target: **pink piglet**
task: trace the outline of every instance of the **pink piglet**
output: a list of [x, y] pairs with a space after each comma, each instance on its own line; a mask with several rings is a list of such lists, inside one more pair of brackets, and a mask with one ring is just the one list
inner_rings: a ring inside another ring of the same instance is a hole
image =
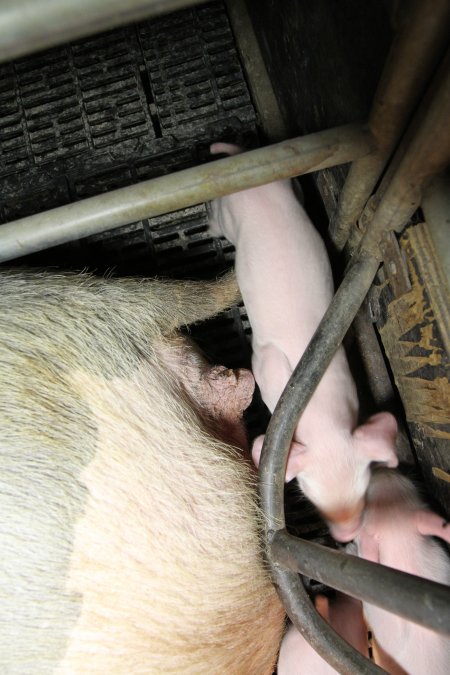
[[[272, 413], [287, 382], [329, 305], [333, 295], [332, 273], [324, 244], [295, 194], [290, 180], [282, 180], [215, 199], [209, 205], [211, 233], [225, 235], [236, 247], [236, 274], [252, 328], [253, 371], [264, 401]], [[397, 426], [395, 418], [387, 411], [373, 416], [357, 427], [358, 399], [344, 350], [340, 347], [313, 395], [296, 428], [288, 461], [286, 481], [296, 477], [301, 489], [323, 514], [335, 539], [346, 542], [353, 538], [359, 527], [372, 462], [382, 462], [392, 467], [398, 464], [395, 448]], [[211, 146], [211, 153], [237, 154], [242, 150], [234, 145], [216, 143]], [[253, 460], [258, 464], [262, 441], [260, 437], [254, 443]]]
[[[397, 472], [378, 468], [373, 474], [367, 494], [367, 504], [362, 527], [354, 542], [347, 547], [348, 551], [367, 559], [402, 571], [445, 584], [450, 584], [450, 560], [446, 551], [432, 537], [438, 537], [450, 544], [450, 525], [441, 517], [423, 505], [412, 482]], [[375, 639], [375, 653], [380, 665], [394, 675], [405, 672], [409, 675], [447, 675], [450, 665], [450, 638], [437, 633], [370, 604], [364, 602], [364, 613]]]

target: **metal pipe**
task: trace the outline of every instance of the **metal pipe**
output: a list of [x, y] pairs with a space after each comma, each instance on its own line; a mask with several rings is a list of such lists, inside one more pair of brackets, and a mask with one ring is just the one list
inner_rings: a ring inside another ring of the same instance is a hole
[[[353, 324], [353, 329], [357, 346], [363, 367], [366, 372], [369, 383], [370, 393], [373, 400], [375, 409], [389, 411], [396, 414], [397, 410], [396, 397], [386, 364], [376, 334], [374, 326], [369, 317], [369, 304], [366, 300], [356, 315]], [[414, 464], [415, 459], [403, 421], [397, 417], [398, 429], [397, 433], [396, 450], [399, 461]]]
[[[298, 629], [308, 618], [304, 613], [304, 606], [291, 598], [290, 588], [296, 575], [290, 576], [288, 571], [280, 572], [279, 560], [273, 557], [270, 543], [277, 530], [285, 530], [283, 486], [289, 447], [297, 423], [323, 374], [328, 366], [369, 289], [382, 257], [379, 248], [379, 241], [386, 230], [402, 228], [419, 204], [422, 190], [427, 184], [432, 174], [439, 172], [450, 156], [450, 136], [447, 132], [447, 124], [450, 114], [450, 93], [449, 68], [445, 62], [434, 88], [434, 94], [419, 127], [415, 126], [415, 135], [407, 146], [401, 148], [394, 175], [389, 173], [390, 182], [384, 190], [369, 230], [330, 306], [288, 383], [275, 409], [266, 434], [261, 456], [259, 485], [262, 505], [266, 520], [267, 556], [273, 577], [283, 600], [288, 601], [287, 610]], [[331, 655], [323, 652], [322, 656], [328, 660]]]
[[[343, 675], [379, 675], [386, 672], [366, 658], [338, 635], [316, 610], [309, 597], [303, 585], [299, 574], [283, 568], [276, 563], [272, 568], [272, 579], [288, 614], [300, 632], [320, 655], [336, 670]], [[300, 622], [296, 620], [301, 616]]]
[[348, 329], [370, 286], [378, 267], [378, 262], [373, 256], [356, 261], [347, 273], [323, 319], [284, 390], [274, 411], [265, 436], [259, 470], [259, 490], [266, 523], [267, 558], [271, 570], [272, 578], [289, 616], [297, 628], [329, 664], [342, 673], [369, 673], [382, 672], [339, 638], [327, 623], [320, 620], [303, 587], [298, 574], [281, 568], [276, 558], [271, 555], [270, 543], [275, 531], [285, 529], [284, 500], [284, 481], [288, 453], [292, 437], [299, 418]]
[[149, 17], [201, 3], [205, 0], [22, 0], [3, 0], [0, 4], [0, 62], [11, 60], [24, 55], [71, 41]]
[[190, 206], [227, 194], [273, 181], [347, 162], [370, 151], [371, 147], [368, 132], [359, 125], [348, 125], [285, 141], [280, 143], [146, 181], [5, 224], [0, 227], [0, 261], [5, 261], [69, 241], [81, 238], [140, 220]]
[[412, 9], [405, 13], [405, 20], [394, 41], [375, 95], [369, 119], [369, 128], [374, 138], [377, 148], [376, 152], [353, 163], [341, 194], [337, 212], [330, 226], [330, 234], [338, 250], [342, 250], [348, 238], [351, 228], [358, 220], [364, 207], [381, 175], [430, 77], [441, 58], [448, 41], [450, 26], [450, 3], [446, 0], [418, 0]]
[[442, 172], [450, 161], [450, 135], [449, 130], [450, 108], [450, 49], [447, 54], [431, 86], [431, 91], [418, 112], [404, 140], [393, 159], [391, 166], [381, 184], [376, 196], [380, 201], [361, 241], [359, 249], [364, 255], [369, 254], [382, 259], [382, 253], [379, 246], [384, 233], [392, 230], [400, 232], [420, 205], [424, 191], [434, 176]]
[[378, 564], [307, 541], [292, 536], [283, 530], [275, 533], [270, 544], [271, 556], [291, 571], [299, 572], [333, 587], [351, 596], [390, 611], [404, 618], [443, 634], [450, 635], [450, 587]]
[[379, 263], [377, 259], [369, 256], [358, 260], [352, 265], [344, 278], [320, 324], [286, 386], [272, 415], [264, 440], [259, 471], [259, 488], [268, 531], [285, 528], [284, 503], [284, 480], [289, 447], [299, 419], [352, 322], [368, 291], [378, 268]]

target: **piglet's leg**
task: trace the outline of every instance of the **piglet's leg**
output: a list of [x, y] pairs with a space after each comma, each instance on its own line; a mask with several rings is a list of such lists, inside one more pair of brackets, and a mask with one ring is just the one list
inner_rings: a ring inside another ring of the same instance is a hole
[[440, 538], [450, 544], [450, 523], [443, 518], [432, 512], [425, 510], [421, 510], [416, 513], [415, 518], [416, 526], [419, 533], [425, 536], [435, 536]]

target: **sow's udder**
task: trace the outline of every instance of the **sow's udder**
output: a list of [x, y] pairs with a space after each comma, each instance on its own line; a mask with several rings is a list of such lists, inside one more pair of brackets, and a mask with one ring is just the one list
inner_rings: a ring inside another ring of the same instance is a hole
[[242, 418], [244, 412], [251, 403], [255, 386], [255, 381], [251, 372], [245, 368], [231, 369], [221, 365], [211, 366], [198, 351], [194, 345], [188, 341], [180, 340], [177, 344], [175, 350], [165, 356], [167, 363], [180, 377], [181, 383], [191, 398], [200, 415], [210, 427], [212, 434], [224, 441], [242, 448], [247, 448], [246, 434]]
[[230, 423], [237, 423], [242, 418], [242, 414], [251, 402], [255, 384], [252, 373], [245, 369], [229, 369], [224, 366], [215, 366], [203, 374], [199, 383], [203, 391], [205, 409], [216, 419], [222, 419]]

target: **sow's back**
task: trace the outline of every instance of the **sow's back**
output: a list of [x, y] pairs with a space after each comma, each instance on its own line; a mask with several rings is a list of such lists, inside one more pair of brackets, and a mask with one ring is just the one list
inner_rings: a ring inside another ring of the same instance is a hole
[[[87, 275], [63, 275], [27, 272], [3, 272], [0, 281], [0, 672], [9, 674], [74, 673], [114, 673], [271, 674], [278, 650], [284, 615], [264, 567], [259, 542], [260, 515], [256, 504], [254, 474], [239, 450], [217, 436], [220, 429], [231, 429], [222, 393], [222, 410], [214, 398], [214, 384], [208, 384], [208, 367], [177, 331], [178, 326], [203, 319], [234, 303], [238, 294], [232, 276], [212, 283], [98, 279]], [[214, 403], [208, 405], [209, 390]]]

